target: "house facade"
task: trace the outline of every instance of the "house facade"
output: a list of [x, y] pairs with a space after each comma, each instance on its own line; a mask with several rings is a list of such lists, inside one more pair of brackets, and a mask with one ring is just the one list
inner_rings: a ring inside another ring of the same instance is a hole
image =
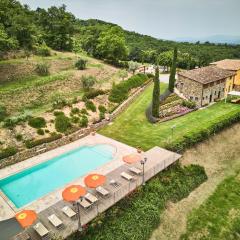
[[226, 70], [213, 66], [210, 66], [201, 68], [187, 71], [182, 71], [178, 73], [178, 79], [176, 83], [176, 87], [180, 93], [184, 95], [188, 99], [195, 102], [198, 107], [205, 106], [212, 102], [225, 98], [229, 92], [233, 90], [234, 82], [236, 73], [231, 71]]
[[210, 64], [225, 70], [234, 71], [236, 75], [235, 77], [234, 84], [234, 90], [239, 91], [240, 91], [240, 60], [234, 59], [226, 59], [224, 60], [212, 63]]

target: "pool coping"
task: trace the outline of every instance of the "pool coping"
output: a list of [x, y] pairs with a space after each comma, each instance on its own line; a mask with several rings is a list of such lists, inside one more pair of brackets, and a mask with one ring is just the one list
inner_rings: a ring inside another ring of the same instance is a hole
[[0, 210], [0, 221], [12, 218], [15, 214], [23, 209], [27, 209], [34, 210], [38, 213], [55, 204], [62, 199], [61, 193], [64, 188], [72, 184], [79, 184], [84, 185], [83, 180], [86, 175], [93, 172], [100, 173], [105, 175], [113, 170], [118, 167], [124, 164], [122, 160], [123, 155], [129, 154], [137, 151], [136, 149], [127, 145], [112, 139], [99, 134], [89, 135], [85, 137], [68, 144], [33, 157], [26, 160], [7, 167], [0, 170], [0, 180], [10, 176], [47, 161], [55, 157], [73, 150], [82, 146], [88, 146], [98, 144], [105, 144], [113, 146], [116, 150], [112, 160], [109, 162], [104, 164], [92, 171], [83, 176], [78, 178], [42, 197], [37, 199], [30, 203], [18, 209], [11, 200], [0, 190], [0, 202], [4, 201], [10, 209], [6, 209], [6, 205], [2, 207], [4, 207], [2, 215]]

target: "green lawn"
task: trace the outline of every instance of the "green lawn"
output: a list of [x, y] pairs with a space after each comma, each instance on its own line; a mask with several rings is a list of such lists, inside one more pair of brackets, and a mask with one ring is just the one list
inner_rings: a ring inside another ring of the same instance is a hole
[[206, 240], [227, 239], [240, 239], [240, 203], [239, 199], [240, 193], [240, 179], [238, 174], [225, 180], [220, 184], [212, 196], [199, 208], [191, 213], [188, 219], [187, 232], [180, 238], [185, 240], [190, 239], [202, 239]]
[[[240, 111], [240, 106], [228, 103], [220, 102], [213, 105], [203, 110], [199, 110], [188, 114], [182, 117], [163, 123], [152, 124], [148, 122], [145, 116], [145, 110], [151, 100], [152, 94], [152, 86], [150, 86], [121, 114], [115, 120], [112, 125], [109, 125], [99, 131], [102, 134], [120, 141], [135, 147], [140, 147], [144, 150], [147, 150], [155, 146], [159, 146], [163, 147], [174, 142], [180, 142], [186, 134], [195, 134], [221, 121], [225, 115], [233, 114]], [[173, 139], [171, 133], [171, 126], [176, 125], [174, 132]], [[164, 91], [167, 86], [166, 84], [161, 84], [161, 90]]]

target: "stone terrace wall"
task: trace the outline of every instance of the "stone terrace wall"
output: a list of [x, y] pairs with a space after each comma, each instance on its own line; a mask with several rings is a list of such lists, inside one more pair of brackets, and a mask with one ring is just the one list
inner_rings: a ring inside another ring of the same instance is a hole
[[56, 148], [70, 143], [84, 137], [88, 135], [92, 132], [96, 131], [110, 123], [112, 121], [131, 104], [147, 87], [151, 85], [152, 81], [149, 81], [147, 84], [142, 87], [136, 89], [136, 91], [125, 101], [116, 108], [114, 112], [110, 115], [108, 119], [105, 119], [98, 123], [90, 125], [89, 127], [85, 129], [81, 129], [73, 133], [63, 137], [55, 141], [49, 143], [45, 143], [41, 145], [37, 146], [33, 148], [18, 152], [18, 153], [10, 157], [1, 160], [0, 163], [0, 168], [4, 168], [5, 167], [35, 156], [40, 154], [51, 150]]

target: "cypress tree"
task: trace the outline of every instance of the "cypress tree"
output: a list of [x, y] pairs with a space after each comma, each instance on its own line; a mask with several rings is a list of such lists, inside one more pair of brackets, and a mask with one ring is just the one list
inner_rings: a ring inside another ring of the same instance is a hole
[[171, 71], [169, 79], [169, 84], [168, 88], [170, 92], [174, 92], [175, 80], [176, 70], [177, 54], [178, 51], [176, 46], [174, 49], [173, 59], [172, 62]]
[[152, 104], [152, 116], [158, 118], [159, 116], [160, 100], [160, 90], [159, 73], [159, 67], [157, 66], [155, 70], [154, 87], [153, 91]]

